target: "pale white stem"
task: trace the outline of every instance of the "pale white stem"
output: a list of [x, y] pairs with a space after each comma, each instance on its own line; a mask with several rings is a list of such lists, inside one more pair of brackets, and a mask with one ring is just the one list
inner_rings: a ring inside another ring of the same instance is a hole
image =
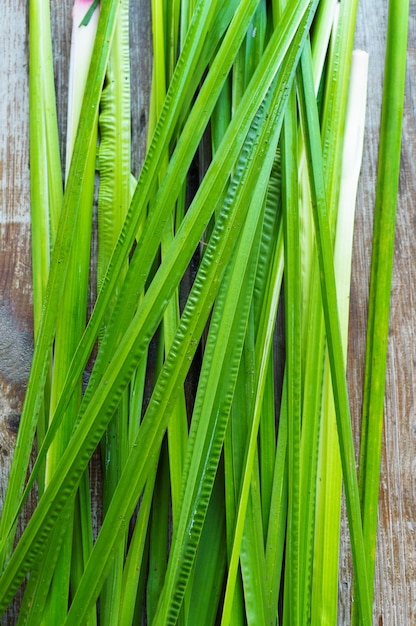
[[[338, 295], [349, 300], [353, 230], [356, 196], [362, 160], [367, 90], [368, 62], [368, 55], [365, 51], [355, 50], [352, 56], [351, 75], [344, 138], [338, 214], [337, 222], [336, 243], [334, 253], [334, 263], [336, 268], [337, 290]], [[344, 353], [346, 349], [349, 306], [339, 304], [339, 311], [341, 326], [344, 330]], [[345, 320], [341, 319], [343, 315], [347, 316]]]
[[99, 6], [95, 9], [88, 24], [83, 26], [81, 23], [94, 0], [75, 0], [72, 13], [72, 31], [68, 94], [67, 132], [66, 151], [66, 178], [67, 178], [80, 115], [82, 102], [96, 34], [99, 15]]

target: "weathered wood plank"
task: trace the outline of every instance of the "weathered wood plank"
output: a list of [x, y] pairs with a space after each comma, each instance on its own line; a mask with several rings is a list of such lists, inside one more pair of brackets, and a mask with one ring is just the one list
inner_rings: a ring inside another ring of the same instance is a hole
[[27, 126], [28, 110], [26, 9], [23, 3], [6, 2], [3, 11], [0, 40], [0, 83], [2, 87], [2, 96], [0, 100], [0, 185], [1, 193], [0, 234], [1, 238], [0, 257], [0, 437], [1, 444], [0, 461], [0, 476], [3, 487], [6, 469], [13, 447], [13, 442], [31, 355], [31, 268], [30, 255], [28, 130]]
[[[416, 187], [416, 116], [415, 87], [416, 65], [416, 3], [411, 3], [408, 73], [393, 289], [386, 403], [386, 420], [380, 496], [380, 516], [374, 616], [376, 624], [403, 626], [416, 623], [416, 360], [414, 289], [416, 281], [416, 214], [415, 209]], [[29, 207], [27, 6], [23, 0], [3, 0], [0, 27], [0, 83], [2, 90], [0, 101], [0, 382], [0, 500], [3, 493], [32, 352], [31, 277]], [[387, 3], [380, 3], [375, 0], [360, 0], [358, 18], [357, 45], [370, 53], [368, 107], [364, 159], [357, 208], [350, 324], [349, 381], [355, 432], [359, 433], [372, 222], [376, 166]], [[150, 1], [131, 2], [134, 9], [131, 27], [134, 40], [146, 42], [133, 51], [133, 95], [138, 123], [134, 139], [135, 160], [133, 167], [136, 174], [142, 161], [146, 131], [148, 92], [146, 88], [150, 74]], [[70, 0], [52, 3], [52, 12], [59, 123], [62, 134], [65, 124], [66, 81], [69, 49]], [[351, 587], [347, 526], [344, 520], [341, 568], [339, 624], [348, 625]], [[6, 622], [12, 625], [14, 618], [11, 613]]]

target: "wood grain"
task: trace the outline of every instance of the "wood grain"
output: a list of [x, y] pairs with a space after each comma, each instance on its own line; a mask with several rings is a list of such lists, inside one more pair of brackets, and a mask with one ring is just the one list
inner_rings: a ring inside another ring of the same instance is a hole
[[[374, 616], [374, 624], [405, 626], [416, 624], [416, 324], [415, 316], [416, 252], [416, 112], [416, 3], [412, 0], [409, 39], [408, 69], [396, 242], [385, 410], [386, 415], [380, 496], [380, 512]], [[0, 22], [0, 82], [2, 93], [0, 100], [0, 385], [0, 500], [4, 491], [32, 350], [31, 277], [29, 206], [27, 4], [22, 0], [2, 0], [2, 18]], [[375, 186], [387, 2], [360, 0], [356, 41], [357, 46], [369, 52], [369, 87], [364, 158], [357, 204], [350, 317], [349, 382], [354, 427], [358, 442], [361, 402], [369, 271]], [[135, 117], [139, 122], [135, 129], [133, 171], [137, 174], [144, 155], [147, 119], [148, 86], [151, 69], [150, 36], [150, 0], [132, 2], [131, 30], [134, 41], [142, 42], [132, 50], [132, 82]], [[62, 132], [65, 125], [66, 78], [68, 69], [70, 0], [52, 2], [52, 14], [59, 123]], [[350, 622], [351, 569], [348, 554], [348, 529], [344, 518], [341, 563], [339, 624], [347, 626]], [[15, 617], [10, 612], [3, 623], [13, 624]]]
[[31, 356], [31, 328], [30, 247], [28, 129], [27, 42], [25, 3], [7, 2], [1, 22], [0, 49], [0, 83], [2, 87], [2, 96], [0, 100], [0, 175], [1, 203], [0, 226], [1, 245], [0, 250], [0, 437], [1, 444], [0, 465], [3, 487], [5, 473], [12, 450], [15, 428], [9, 428], [18, 418]]

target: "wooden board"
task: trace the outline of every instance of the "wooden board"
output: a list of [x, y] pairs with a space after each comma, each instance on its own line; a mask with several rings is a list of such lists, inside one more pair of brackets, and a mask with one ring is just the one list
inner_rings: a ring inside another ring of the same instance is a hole
[[[416, 173], [415, 169], [416, 141], [416, 3], [412, 1], [409, 38], [408, 71], [396, 244], [385, 411], [386, 419], [380, 497], [380, 513], [374, 624], [405, 626], [416, 623], [416, 322], [415, 314], [416, 254]], [[0, 24], [0, 238], [0, 498], [4, 492], [32, 351], [31, 275], [28, 128], [28, 62], [27, 3], [22, 0], [2, 0], [2, 17]], [[349, 364], [349, 382], [355, 431], [358, 436], [365, 341], [366, 313], [377, 156], [387, 2], [360, 0], [356, 44], [370, 53], [368, 105], [363, 166], [357, 204], [351, 300]], [[142, 159], [146, 130], [148, 91], [151, 64], [150, 45], [150, 1], [133, 2], [132, 30], [135, 40], [143, 42], [134, 57], [134, 100], [140, 125], [134, 137], [136, 174]], [[51, 2], [60, 128], [64, 127], [70, 27], [70, 1]], [[351, 584], [347, 526], [344, 519], [341, 567], [339, 624], [348, 625]], [[6, 623], [15, 623], [10, 613]]]

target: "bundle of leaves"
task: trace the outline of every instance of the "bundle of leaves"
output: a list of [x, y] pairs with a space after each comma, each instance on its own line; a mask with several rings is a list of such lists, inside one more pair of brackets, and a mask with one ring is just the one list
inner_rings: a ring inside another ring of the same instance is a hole
[[[60, 163], [48, 2], [30, 0], [30, 89], [32, 224], [35, 350], [0, 527], [0, 606], [4, 611], [20, 586], [25, 585], [18, 624], [233, 624], [336, 624], [341, 495], [344, 484], [352, 551], [356, 623], [371, 624], [380, 440], [369, 451], [366, 444], [381, 433], [392, 250], [382, 237], [393, 232], [399, 160], [408, 5], [402, 0], [391, 1], [385, 91], [395, 79], [395, 115], [385, 114], [386, 126], [396, 120], [393, 134], [382, 125], [378, 195], [364, 403], [360, 485], [357, 477], [345, 370], [354, 209], [363, 140], [367, 63], [366, 53], [352, 53], [357, 0], [187, 0], [168, 2], [152, 0], [153, 72], [147, 153], [137, 179], [132, 175], [132, 119], [130, 53], [129, 4], [126, 0], [76, 1], [74, 6], [65, 169]], [[102, 462], [100, 520], [93, 523], [89, 465], [98, 453]], [[21, 537], [15, 542], [16, 524], [30, 490], [36, 488], [39, 501]], [[387, 153], [392, 176], [382, 174]], [[33, 444], [36, 448], [34, 466], [28, 471]], [[96, 235], [98, 251], [90, 244]]]

